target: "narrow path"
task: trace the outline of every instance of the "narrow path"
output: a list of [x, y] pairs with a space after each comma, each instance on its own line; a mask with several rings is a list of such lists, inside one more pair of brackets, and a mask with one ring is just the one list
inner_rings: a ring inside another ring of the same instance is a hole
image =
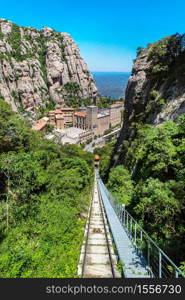
[[89, 213], [88, 224], [87, 222], [85, 236], [86, 238], [82, 247], [79, 265], [78, 270], [79, 275], [84, 278], [107, 278], [120, 277], [119, 273], [116, 269], [117, 264], [117, 260], [113, 250], [112, 243], [105, 215], [103, 206], [100, 200], [97, 187], [97, 182], [95, 177], [93, 197]]

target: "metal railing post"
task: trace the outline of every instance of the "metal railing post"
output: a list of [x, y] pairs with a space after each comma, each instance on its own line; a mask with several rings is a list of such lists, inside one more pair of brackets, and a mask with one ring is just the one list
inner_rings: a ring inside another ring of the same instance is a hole
[[125, 225], [125, 206], [126, 205], [122, 204], [121, 209], [122, 215], [122, 219], [121, 220], [124, 225]]
[[120, 203], [119, 206], [119, 217], [121, 221], [122, 215], [122, 207]]
[[142, 246], [142, 230], [140, 228], [140, 240]]
[[136, 223], [135, 221], [134, 230], [134, 241], [136, 247], [137, 241], [136, 243], [137, 235]]
[[130, 218], [130, 233], [132, 239], [132, 218]]
[[127, 218], [127, 221], [126, 226], [128, 232], [128, 213], [126, 214]]
[[124, 208], [124, 227], [125, 225], [125, 206]]
[[148, 248], [147, 251], [147, 255], [148, 265], [150, 265], [150, 242], [147, 243]]
[[161, 266], [162, 262], [162, 257], [160, 249], [159, 252], [159, 278], [161, 278], [162, 274], [162, 264]]

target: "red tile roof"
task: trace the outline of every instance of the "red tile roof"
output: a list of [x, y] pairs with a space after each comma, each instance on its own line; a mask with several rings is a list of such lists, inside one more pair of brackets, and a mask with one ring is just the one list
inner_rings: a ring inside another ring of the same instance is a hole
[[43, 120], [38, 120], [36, 124], [32, 126], [32, 129], [36, 131], [40, 131], [41, 130], [47, 125], [47, 121]]
[[61, 109], [57, 109], [53, 112], [56, 114], [62, 114], [62, 113]]
[[66, 108], [61, 108], [61, 111], [69, 111], [67, 110], [73, 111], [74, 109], [70, 107], [64, 107]]
[[61, 109], [55, 109], [57, 110], [49, 111], [49, 114], [62, 114], [62, 113]]
[[83, 112], [78, 112], [78, 111], [73, 114], [76, 116], [86, 117], [87, 115], [87, 114]]
[[110, 106], [112, 107], [120, 105], [123, 105], [123, 102], [117, 102], [113, 104]]

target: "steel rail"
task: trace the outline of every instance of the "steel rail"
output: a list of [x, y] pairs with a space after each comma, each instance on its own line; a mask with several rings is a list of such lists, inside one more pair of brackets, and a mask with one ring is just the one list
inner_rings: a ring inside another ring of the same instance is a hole
[[[89, 238], [90, 224], [92, 213], [92, 208], [94, 193], [94, 189], [96, 178], [95, 178], [92, 195], [91, 198], [90, 208], [89, 209], [88, 220], [86, 224], [87, 228], [86, 235], [86, 239], [84, 247], [84, 255], [82, 265], [82, 273], [81, 277], [84, 278], [86, 264], [87, 252], [88, 240]], [[115, 276], [112, 259], [111, 255], [110, 246], [108, 242], [107, 230], [106, 228], [105, 219], [104, 219], [102, 203], [101, 198], [99, 198], [99, 200], [101, 212], [101, 217], [103, 221], [103, 224], [107, 246], [109, 258], [111, 269], [112, 275], [114, 279]], [[100, 197], [99, 191], [97, 187], [98, 192], [98, 196]]]

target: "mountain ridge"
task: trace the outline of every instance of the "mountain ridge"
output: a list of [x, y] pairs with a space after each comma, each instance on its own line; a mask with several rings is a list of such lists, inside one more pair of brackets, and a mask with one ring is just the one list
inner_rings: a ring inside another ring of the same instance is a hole
[[[115, 165], [124, 161], [125, 151], [127, 152], [129, 145], [136, 135], [137, 127], [147, 124], [159, 125], [168, 120], [176, 121], [180, 115], [185, 112], [185, 63], [185, 35], [179, 35], [178, 33], [162, 39], [152, 44], [150, 44], [145, 48], [138, 47], [138, 51], [128, 83], [126, 90], [125, 101], [125, 109], [123, 126], [119, 137], [115, 147], [111, 165]], [[126, 149], [122, 144], [128, 143]]]
[[98, 92], [93, 79], [86, 64], [80, 55], [79, 49], [69, 34], [58, 32], [48, 27], [44, 27], [40, 30], [32, 27], [22, 27], [17, 25], [10, 21], [0, 18], [0, 94], [3, 99], [10, 104], [14, 111], [26, 110], [33, 111], [36, 109], [44, 108], [51, 103], [65, 105], [71, 104], [66, 102], [67, 99], [72, 98], [90, 99], [92, 103], [96, 100]]

